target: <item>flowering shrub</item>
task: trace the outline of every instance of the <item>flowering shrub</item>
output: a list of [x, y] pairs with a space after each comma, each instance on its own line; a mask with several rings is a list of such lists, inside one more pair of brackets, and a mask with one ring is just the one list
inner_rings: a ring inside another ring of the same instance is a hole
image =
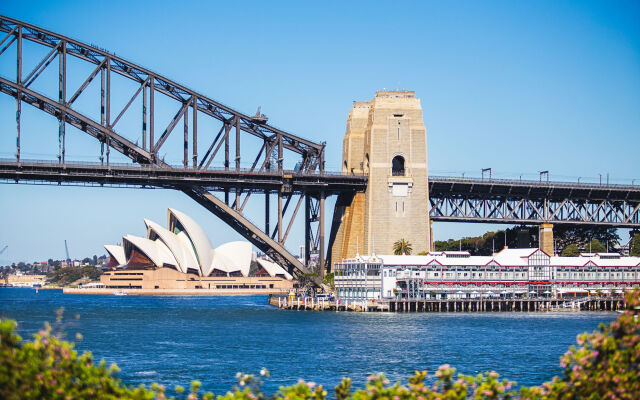
[[578, 347], [572, 346], [560, 360], [560, 364], [563, 369], [562, 375], [538, 387], [522, 389], [522, 397], [526, 399], [535, 399], [539, 398], [558, 399], [640, 399], [640, 291], [636, 290], [626, 295], [627, 309], [617, 320], [608, 325], [601, 324], [598, 331], [578, 335], [577, 340]]
[[[607, 326], [601, 325], [597, 332], [578, 335], [578, 347], [572, 347], [561, 359], [562, 375], [537, 387], [523, 387], [516, 393], [514, 382], [499, 378], [495, 371], [474, 376], [456, 375], [454, 368], [444, 364], [437, 370], [433, 380], [429, 378], [426, 371], [417, 372], [409, 378], [407, 384], [391, 383], [382, 375], [370, 376], [364, 388], [352, 391], [351, 380], [346, 378], [334, 388], [335, 399], [340, 400], [372, 400], [377, 399], [400, 400], [463, 399], [640, 399], [640, 322], [637, 315], [640, 310], [640, 290], [627, 294], [627, 310], [614, 322]], [[107, 367], [104, 361], [94, 364], [91, 352], [79, 355], [72, 344], [61, 339], [61, 335], [48, 324], [34, 338], [33, 342], [25, 342], [15, 333], [16, 323], [10, 320], [0, 320], [0, 399], [165, 399], [165, 388], [158, 384], [134, 388], [124, 385], [117, 377], [118, 368], [114, 365]], [[269, 371], [262, 369], [259, 376], [238, 373], [238, 384], [229, 392], [215, 399], [220, 400], [326, 400], [328, 393], [323, 386], [301, 380], [296, 384], [280, 388], [273, 396], [262, 393], [262, 377], [269, 377]], [[199, 394], [200, 382], [193, 380], [188, 395], [183, 387], [174, 387], [178, 397], [193, 400], [215, 398], [212, 393]]]

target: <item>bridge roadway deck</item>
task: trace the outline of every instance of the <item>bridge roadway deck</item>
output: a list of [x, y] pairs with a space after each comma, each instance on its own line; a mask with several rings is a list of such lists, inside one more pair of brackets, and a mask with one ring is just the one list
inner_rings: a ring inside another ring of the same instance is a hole
[[[640, 186], [608, 184], [604, 185], [563, 182], [455, 178], [430, 176], [429, 180], [430, 218], [435, 221], [505, 223], [515, 224], [564, 223], [640, 228]], [[0, 182], [11, 183], [33, 183], [126, 186], [156, 188], [180, 188], [196, 186], [212, 191], [224, 191], [238, 188], [244, 191], [281, 191], [285, 193], [317, 193], [324, 192], [325, 196], [340, 194], [346, 195], [366, 189], [368, 177], [361, 175], [345, 175], [338, 173], [275, 170], [259, 171], [248, 169], [190, 169], [134, 164], [114, 164], [108, 165], [69, 162], [62, 164], [52, 161], [29, 161], [0, 160]]]
[[[108, 166], [95, 163], [68, 162], [63, 165], [53, 161], [24, 160], [18, 163], [14, 160], [0, 160], [0, 179], [14, 181], [26, 181], [62, 183], [91, 183], [103, 185], [123, 185], [165, 187], [170, 187], [180, 184], [195, 184], [212, 189], [234, 188], [239, 185], [243, 188], [268, 189], [278, 190], [283, 184], [291, 184], [294, 190], [325, 190], [327, 194], [362, 190], [366, 189], [368, 177], [361, 175], [350, 175], [329, 172], [317, 173], [301, 173], [285, 170], [260, 171], [225, 169], [214, 169], [200, 170], [176, 168], [160, 168], [150, 165], [122, 164], [112, 164]], [[493, 179], [481, 179], [429, 176], [429, 192], [431, 196], [478, 196], [491, 198], [514, 197], [559, 199], [610, 200], [640, 201], [640, 185], [592, 184], [566, 182]]]
[[231, 169], [211, 169], [203, 170], [172, 168], [161, 168], [151, 165], [113, 164], [108, 165], [81, 163], [69, 163], [61, 164], [53, 162], [31, 161], [20, 162], [1, 160], [0, 165], [0, 180], [20, 183], [35, 182], [50, 183], [116, 185], [170, 188], [187, 185], [196, 185], [212, 190], [221, 190], [239, 187], [243, 189], [278, 190], [284, 186], [289, 186], [291, 192], [308, 191], [325, 191], [326, 195], [366, 189], [367, 176], [345, 175], [337, 173], [299, 173], [295, 171], [252, 171], [248, 169], [235, 170]]

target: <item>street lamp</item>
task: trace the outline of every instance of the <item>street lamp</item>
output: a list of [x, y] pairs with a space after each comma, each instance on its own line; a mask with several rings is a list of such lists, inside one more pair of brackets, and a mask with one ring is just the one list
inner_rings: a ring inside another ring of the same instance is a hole
[[546, 180], [548, 184], [549, 180], [549, 171], [547, 170], [543, 170], [545, 171], [539, 171], [539, 178], [541, 183], [542, 181], [542, 176], [545, 175], [546, 175]]

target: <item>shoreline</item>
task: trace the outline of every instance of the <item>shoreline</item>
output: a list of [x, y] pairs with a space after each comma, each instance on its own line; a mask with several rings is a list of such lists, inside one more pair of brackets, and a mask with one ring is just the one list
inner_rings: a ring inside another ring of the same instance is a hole
[[115, 295], [115, 292], [123, 292], [127, 295], [140, 296], [222, 296], [245, 295], [283, 295], [289, 293], [277, 290], [249, 289], [123, 289], [101, 288], [62, 288], [64, 294], [83, 295]]

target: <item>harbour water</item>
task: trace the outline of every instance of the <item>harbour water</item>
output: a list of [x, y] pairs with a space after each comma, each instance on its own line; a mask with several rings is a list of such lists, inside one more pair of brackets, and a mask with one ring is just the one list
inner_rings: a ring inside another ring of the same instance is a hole
[[333, 388], [343, 376], [351, 376], [356, 386], [362, 386], [369, 374], [383, 371], [391, 381], [403, 380], [415, 370], [427, 370], [432, 374], [439, 365], [447, 363], [468, 375], [492, 369], [522, 385], [538, 384], [560, 373], [558, 358], [575, 342], [577, 333], [595, 330], [599, 323], [613, 321], [618, 314], [612, 312], [538, 313], [533, 312], [499, 313], [374, 313], [283, 311], [268, 305], [266, 296], [167, 297], [133, 296], [65, 295], [60, 291], [7, 288], [0, 290], [0, 317], [17, 319], [21, 336], [28, 337], [42, 327], [44, 321], [55, 321], [55, 310], [65, 307], [65, 330], [72, 339], [77, 331], [85, 337], [77, 344], [78, 350], [91, 350], [96, 358], [116, 363], [122, 370], [120, 376], [125, 383], [134, 385], [158, 382], [171, 388], [178, 384], [185, 386], [193, 379], [201, 380], [204, 390], [222, 394], [234, 385], [236, 372], [256, 373], [265, 366], [273, 375], [265, 381], [265, 391], [272, 392], [280, 386], [295, 383], [300, 378]]

